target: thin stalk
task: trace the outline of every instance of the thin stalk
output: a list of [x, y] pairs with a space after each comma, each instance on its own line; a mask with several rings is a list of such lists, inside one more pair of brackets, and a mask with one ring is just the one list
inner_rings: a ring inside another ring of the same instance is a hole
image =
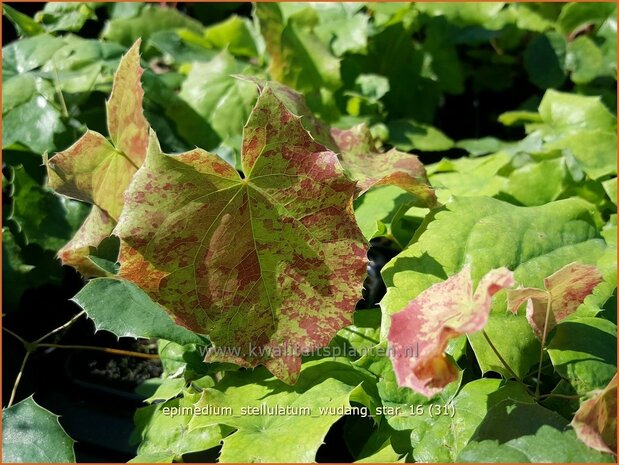
[[110, 348], [106, 347], [100, 347], [84, 345], [67, 345], [48, 343], [40, 343], [36, 345], [39, 347], [45, 347], [61, 349], [72, 349], [91, 350], [115, 354], [118, 355], [130, 356], [138, 358], [151, 359], [158, 359], [160, 358], [158, 354], [149, 354], [138, 352], [119, 349]]
[[87, 312], [83, 310], [77, 314], [70, 320], [64, 324], [56, 328], [43, 336], [31, 343], [36, 345], [48, 337], [70, 326], [78, 319]]
[[539, 398], [540, 381], [543, 361], [544, 349], [546, 338], [547, 328], [549, 319], [551, 303], [551, 297], [550, 293], [547, 293], [547, 302], [545, 320], [544, 324], [541, 344], [540, 353], [539, 363], [537, 373], [537, 381], [535, 393], [535, 397]]
[[561, 394], [549, 393], [547, 394], [539, 395], [538, 398], [540, 399], [545, 398], [549, 398], [553, 397], [569, 399], [579, 399], [585, 395], [567, 395]]
[[30, 343], [17, 334], [7, 328], [3, 326], [2, 329], [4, 331], [11, 335], [20, 341], [24, 346], [28, 346]]
[[522, 384], [524, 384], [522, 381], [505, 360], [501, 355], [492, 342], [489, 337], [484, 328], [482, 333], [489, 345], [499, 360], [505, 368], [516, 380]]
[[26, 363], [29, 357], [31, 352], [27, 351], [24, 357], [19, 371], [16, 377], [15, 381], [10, 397], [7, 407], [11, 407], [15, 398], [18, 387], [22, 377], [23, 372], [25, 368]]

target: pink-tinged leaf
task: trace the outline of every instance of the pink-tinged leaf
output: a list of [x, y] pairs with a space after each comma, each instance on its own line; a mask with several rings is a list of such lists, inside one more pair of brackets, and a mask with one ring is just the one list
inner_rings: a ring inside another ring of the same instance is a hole
[[58, 251], [58, 255], [63, 265], [68, 265], [74, 267], [83, 275], [89, 277], [106, 275], [103, 271], [91, 261], [88, 258], [92, 248], [97, 246], [107, 237], [112, 233], [115, 223], [107, 214], [96, 206], [93, 206], [90, 213], [80, 228], [69, 242]]
[[45, 158], [49, 186], [60, 194], [93, 204], [93, 210], [73, 239], [58, 253], [64, 264], [72, 265], [87, 276], [100, 275], [101, 271], [87, 259], [90, 248], [98, 246], [101, 240], [109, 235], [115, 226], [124, 205], [124, 193], [136, 171], [146, 156], [148, 128], [142, 109], [143, 92], [140, 79], [142, 74], [140, 64], [138, 40], [122, 58], [115, 74], [111, 97], [107, 106], [107, 120], [112, 142], [99, 133], [89, 130], [81, 138], [65, 151], [58, 153], [50, 159]]
[[488, 319], [492, 296], [501, 289], [510, 287], [514, 284], [513, 273], [505, 268], [491, 270], [480, 281], [474, 293], [469, 265], [445, 281], [431, 286], [410, 302], [402, 311], [391, 316], [391, 324], [388, 336], [389, 353], [395, 372], [398, 385], [408, 387], [428, 397], [433, 396], [458, 377], [458, 369], [446, 356], [444, 352], [449, 340], [456, 337], [483, 329]]
[[196, 332], [208, 334], [214, 345], [207, 359], [233, 362], [249, 367], [264, 363], [278, 378], [293, 382], [299, 371], [302, 352], [326, 345], [339, 329], [350, 324], [355, 305], [359, 298], [366, 267], [366, 244], [354, 218], [352, 207], [355, 184], [345, 177], [335, 154], [314, 140], [302, 126], [300, 118], [291, 113], [268, 84], [263, 90], [244, 130], [242, 149], [242, 164], [246, 177], [242, 180], [233, 168], [216, 156], [199, 149], [178, 155], [162, 154], [153, 134], [145, 163], [136, 174], [126, 195], [126, 204], [115, 232], [121, 238], [120, 275], [142, 287], [172, 314], [178, 323]]
[[592, 398], [582, 403], [575, 415], [571, 423], [579, 439], [588, 446], [599, 451], [608, 453], [617, 454], [617, 375], [615, 375], [604, 390], [600, 391]]
[[143, 92], [141, 81], [143, 70], [140, 65], [139, 48], [142, 40], [138, 39], [123, 58], [114, 77], [114, 81], [111, 95], [107, 105], [107, 121], [109, 134], [116, 148], [127, 156], [138, 168], [142, 163], [146, 155], [146, 148], [148, 144], [148, 124], [143, 113]]
[[595, 287], [603, 280], [601, 273], [595, 266], [576, 263], [570, 263], [550, 276], [544, 279], [544, 289], [530, 288], [521, 288], [508, 291], [508, 308], [515, 314], [523, 303], [527, 302], [526, 315], [527, 319], [534, 332], [540, 340], [544, 339], [544, 329], [547, 309], [549, 309], [548, 320], [546, 328], [547, 335], [558, 323], [574, 312], [592, 292]]
[[358, 181], [358, 196], [373, 187], [383, 185], [395, 185], [407, 191], [419, 199], [419, 205], [431, 208], [437, 207], [436, 195], [429, 183], [425, 168], [416, 156], [393, 149], [385, 153], [381, 153], [377, 148], [368, 127], [364, 123], [347, 130], [332, 129], [331, 134], [340, 152], [340, 157], [342, 164], [352, 178]]

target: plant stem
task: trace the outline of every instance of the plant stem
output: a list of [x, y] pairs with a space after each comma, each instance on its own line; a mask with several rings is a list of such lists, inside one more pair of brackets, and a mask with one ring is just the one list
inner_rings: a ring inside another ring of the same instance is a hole
[[553, 397], [569, 399], [579, 399], [585, 395], [567, 395], [561, 394], [549, 393], [547, 394], [539, 395], [538, 398], [548, 398]]
[[158, 354], [149, 354], [121, 349], [117, 349], [105, 347], [100, 347], [84, 345], [67, 345], [48, 343], [38, 343], [37, 346], [40, 347], [45, 347], [61, 349], [78, 349], [99, 351], [119, 355], [132, 356], [132, 357], [148, 359], [158, 359], [160, 358]]
[[498, 351], [490, 339], [484, 328], [483, 328], [482, 332], [487, 342], [497, 357], [505, 368], [516, 380], [522, 384], [524, 384], [518, 376], [512, 369]]
[[10, 397], [7, 407], [11, 407], [15, 398], [18, 387], [27, 361], [29, 357], [31, 352], [27, 350], [22, 362], [20, 369], [16, 377], [12, 391]]
[[29, 344], [29, 342], [28, 342], [20, 336], [7, 328], [3, 326], [2, 329], [4, 331], [11, 335], [20, 341], [24, 346], [28, 346]]
[[549, 319], [551, 303], [551, 296], [549, 292], [547, 292], [547, 302], [545, 319], [542, 336], [540, 352], [539, 363], [537, 373], [537, 380], [535, 393], [535, 397], [539, 399], [539, 392], [541, 381], [541, 374], [543, 361], [544, 349], [546, 338], [547, 328]]
[[45, 339], [50, 336], [70, 326], [78, 319], [87, 312], [83, 310], [77, 314], [67, 322], [46, 334], [33, 342], [32, 344], [38, 344]]

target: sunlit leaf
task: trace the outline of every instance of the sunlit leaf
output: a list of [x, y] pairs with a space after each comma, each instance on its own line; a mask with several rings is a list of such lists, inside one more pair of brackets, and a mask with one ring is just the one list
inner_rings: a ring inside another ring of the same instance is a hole
[[488, 320], [492, 296], [497, 292], [514, 284], [512, 272], [504, 268], [492, 270], [482, 277], [474, 293], [468, 264], [462, 270], [445, 281], [431, 286], [409, 303], [402, 311], [391, 316], [391, 325], [388, 338], [390, 345], [390, 356], [400, 386], [407, 386], [429, 397], [437, 393], [445, 386], [457, 378], [457, 368], [444, 354], [448, 341], [461, 335], [482, 330]]
[[326, 345], [336, 331], [350, 323], [366, 266], [365, 242], [354, 220], [351, 203], [355, 184], [344, 177], [335, 154], [313, 140], [297, 116], [292, 115], [268, 85], [263, 90], [244, 130], [242, 165], [246, 177], [242, 180], [233, 168], [218, 157], [198, 149], [179, 155], [162, 154], [153, 134], [145, 164], [136, 175], [127, 193], [125, 209], [115, 232], [122, 238], [120, 275], [136, 283], [173, 314], [177, 322], [197, 332], [208, 334], [215, 347], [208, 359], [233, 362], [248, 366], [265, 365], [280, 378], [293, 382], [299, 372], [301, 352]]

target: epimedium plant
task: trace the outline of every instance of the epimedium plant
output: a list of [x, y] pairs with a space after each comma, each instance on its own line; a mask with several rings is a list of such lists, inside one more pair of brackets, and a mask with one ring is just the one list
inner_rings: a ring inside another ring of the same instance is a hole
[[[160, 384], [135, 415], [138, 462], [188, 461], [197, 452], [222, 462], [311, 462], [336, 422], [345, 421], [345, 440], [356, 461], [415, 461], [613, 461], [616, 450], [616, 322], [613, 296], [616, 288], [616, 118], [597, 97], [547, 90], [536, 111], [505, 112], [499, 120], [506, 125], [525, 124], [526, 138], [513, 143], [490, 138], [458, 142], [471, 156], [425, 165], [409, 153], [411, 139], [384, 151], [380, 124], [361, 124], [353, 117], [331, 128], [330, 98], [338, 99], [337, 67], [346, 65], [346, 56], [371, 47], [341, 24], [363, 26], [367, 20], [357, 8], [340, 7], [332, 24], [321, 10], [261, 3], [255, 9], [264, 43], [255, 39], [253, 24], [236, 17], [202, 32], [191, 19], [173, 13], [174, 30], [163, 36], [148, 29], [162, 11], [150, 8], [109, 23], [104, 35], [130, 48], [119, 62], [106, 108], [107, 129], [88, 131], [68, 149], [44, 158], [50, 187], [63, 196], [53, 199], [75, 208], [66, 197], [92, 204], [89, 215], [71, 219], [75, 235], [57, 252], [60, 259], [91, 279], [73, 299], [98, 328], [122, 337], [157, 338], [164, 371]], [[210, 120], [220, 142], [219, 155], [197, 148], [176, 155], [163, 152], [161, 139], [171, 139], [158, 119], [149, 115], [144, 87], [154, 82], [140, 65], [140, 44], [123, 33], [128, 22], [142, 30], [144, 56], [151, 47], [172, 47], [170, 35], [207, 48], [230, 36], [228, 51], [192, 68], [179, 93], [197, 98], [195, 111], [206, 113], [220, 107], [192, 90], [203, 74], [234, 102], [253, 102], [232, 121]], [[491, 29], [509, 21], [516, 8], [529, 12], [524, 18], [546, 33], [527, 47], [527, 71], [535, 77], [535, 55], [548, 52], [541, 40], [557, 46], [556, 34], [572, 34], [584, 13], [569, 4], [552, 23], [552, 14], [528, 7], [492, 5], [486, 7], [374, 6], [374, 26], [388, 31], [383, 39], [412, 32], [417, 14], [429, 22], [425, 50], [440, 49], [445, 17], [457, 24], [481, 23]], [[3, 455], [15, 461], [73, 460], [71, 442], [52, 415], [29, 398], [3, 411]], [[355, 310], [367, 268], [366, 254], [371, 240], [389, 240], [402, 250], [380, 272], [388, 290], [378, 309]], [[347, 102], [352, 116], [363, 106], [398, 114], [403, 88], [393, 89], [388, 99], [381, 99], [381, 80], [365, 77]], [[258, 57], [262, 46], [268, 49], [270, 82], [249, 67], [241, 69], [231, 55]], [[53, 8], [34, 25], [9, 10], [28, 29], [56, 27]], [[23, 445], [43, 438], [52, 455], [28, 456]], [[596, 34], [604, 37], [608, 10], [593, 13]], [[440, 92], [458, 93], [460, 82], [440, 79]], [[33, 342], [22, 340], [27, 351], [24, 363], [51, 333]], [[34, 418], [34, 427], [23, 437], [23, 418]], [[436, 90], [429, 70], [420, 88]], [[580, 85], [591, 82], [572, 70], [570, 78]], [[77, 23], [92, 13], [92, 9], [75, 11]], [[215, 60], [226, 77], [207, 68]], [[443, 73], [439, 60], [430, 71]]]

